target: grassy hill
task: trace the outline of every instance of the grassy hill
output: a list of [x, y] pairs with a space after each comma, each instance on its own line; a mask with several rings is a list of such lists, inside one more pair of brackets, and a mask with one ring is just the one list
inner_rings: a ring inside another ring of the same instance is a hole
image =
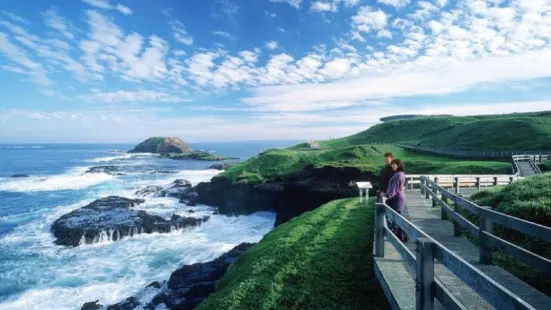
[[234, 309], [238, 310], [289, 309], [390, 309], [383, 292], [374, 275], [372, 256], [373, 212], [374, 201], [360, 206], [357, 198], [334, 201], [281, 225], [264, 237], [261, 242], [243, 254], [229, 269], [225, 276], [218, 282], [216, 291], [196, 309]]
[[224, 172], [220, 177], [227, 177], [234, 181], [241, 181], [253, 184], [271, 180], [277, 177], [298, 173], [307, 165], [321, 166], [326, 165], [358, 167], [366, 172], [376, 172], [382, 167], [382, 157], [385, 152], [392, 152], [406, 163], [406, 172], [414, 174], [425, 173], [472, 173], [505, 174], [511, 172], [509, 163], [500, 161], [474, 161], [451, 159], [444, 157], [425, 155], [407, 151], [402, 148], [388, 144], [406, 144], [448, 149], [492, 150], [544, 150], [550, 148], [551, 134], [551, 112], [490, 116], [450, 117], [446, 116], [419, 118], [393, 121], [379, 124], [357, 134], [339, 139], [320, 141], [320, 149], [311, 149], [306, 142], [290, 148], [266, 151]]
[[405, 143], [437, 148], [454, 149], [464, 149], [484, 151], [515, 150], [546, 150], [550, 149], [551, 133], [551, 111], [546, 112], [481, 116], [455, 117], [431, 117], [392, 121], [379, 124], [352, 136], [321, 142], [321, 146], [328, 147], [336, 147], [369, 143]]

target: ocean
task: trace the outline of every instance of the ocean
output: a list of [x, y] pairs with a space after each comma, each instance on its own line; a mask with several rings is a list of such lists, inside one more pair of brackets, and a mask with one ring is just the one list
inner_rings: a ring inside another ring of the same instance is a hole
[[[113, 195], [134, 198], [137, 189], [150, 185], [166, 185], [177, 179], [186, 179], [193, 184], [208, 181], [221, 171], [207, 169], [215, 162], [170, 160], [151, 154], [129, 154], [125, 152], [133, 146], [122, 144], [44, 144], [0, 145], [0, 310], [13, 309], [79, 309], [85, 302], [98, 300], [105, 305], [113, 304], [134, 294], [151, 282], [167, 280], [172, 272], [183, 265], [212, 260], [242, 242], [257, 242], [274, 227], [275, 214], [268, 212], [258, 212], [251, 215], [233, 217], [214, 214], [215, 208], [200, 205], [192, 207], [179, 203], [177, 199], [164, 197], [160, 198], [146, 197], [146, 202], [137, 207], [150, 213], [168, 218], [173, 214], [202, 217], [210, 214], [210, 220], [200, 226], [163, 234], [142, 234], [117, 241], [109, 241], [72, 247], [55, 245], [50, 229], [52, 223], [60, 217], [97, 199]], [[190, 145], [195, 149], [213, 150], [223, 155], [246, 159], [266, 149], [294, 145], [294, 141], [280, 142], [252, 142]], [[117, 176], [104, 173], [84, 173], [90, 166], [118, 166], [125, 175]], [[15, 174], [29, 174], [29, 178], [11, 178]], [[196, 213], [187, 213], [192, 208]]]

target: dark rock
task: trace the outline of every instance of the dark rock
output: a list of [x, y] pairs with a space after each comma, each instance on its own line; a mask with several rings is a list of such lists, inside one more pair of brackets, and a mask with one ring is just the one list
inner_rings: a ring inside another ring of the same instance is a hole
[[262, 210], [277, 212], [276, 225], [283, 223], [298, 215], [316, 208], [332, 200], [349, 197], [357, 195], [357, 190], [351, 182], [355, 180], [375, 181], [377, 177], [353, 167], [340, 167], [326, 166], [319, 168], [307, 166], [301, 173], [264, 183], [254, 185], [232, 181], [224, 177], [216, 177], [207, 183], [199, 183], [195, 188], [198, 195], [198, 203], [218, 207], [219, 213], [232, 215], [247, 214]]
[[139, 306], [145, 309], [154, 309], [162, 303], [169, 309], [194, 309], [213, 292], [215, 291], [217, 281], [224, 275], [231, 264], [237, 260], [239, 256], [254, 244], [248, 243], [242, 243], [223, 255], [212, 261], [187, 265], [173, 272], [165, 285], [155, 282], [147, 286], [144, 290], [151, 289], [158, 289], [157, 294], [146, 304], [139, 304], [138, 299], [134, 296], [128, 298], [121, 302], [106, 308], [110, 310], [120, 310], [133, 309]]
[[192, 209], [191, 209], [186, 212], [190, 213], [194, 213], [196, 212]]
[[153, 137], [146, 140], [139, 144], [133, 149], [128, 152], [131, 153], [138, 152], [147, 153], [189, 153], [193, 151], [188, 144], [184, 141], [179, 138], [175, 137]]
[[100, 309], [103, 305], [100, 304], [98, 300], [91, 302], [89, 302], [85, 303], [81, 308], [81, 310], [95, 310]]
[[172, 197], [176, 198], [181, 199], [185, 197], [192, 187], [192, 183], [188, 181], [183, 179], [177, 179], [167, 188], [163, 190], [160, 194], [161, 196], [166, 197]]
[[83, 173], [104, 173], [116, 176], [126, 175], [125, 174], [121, 172], [119, 167], [117, 166], [94, 166], [96, 167], [91, 167], [86, 171]]
[[162, 186], [151, 185], [149, 186], [148, 186], [135, 192], [135, 195], [138, 196], [142, 197], [151, 196], [159, 196], [162, 191], [164, 190]]
[[149, 287], [160, 288], [161, 286], [161, 284], [157, 281], [155, 281], [151, 283], [147, 286], [145, 287]]
[[31, 177], [27, 174], [15, 174], [10, 177], [12, 178], [26, 178]]
[[222, 170], [226, 170], [236, 165], [238, 163], [216, 163], [218, 164], [214, 164], [207, 168], [209, 169]]
[[190, 181], [183, 179], [176, 179], [172, 184], [172, 188], [187, 188], [192, 187], [192, 185]]
[[200, 224], [208, 219], [208, 217], [198, 218], [184, 218], [175, 214], [169, 221], [159, 216], [149, 214], [142, 210], [131, 209], [136, 205], [143, 203], [144, 199], [130, 199], [113, 196], [104, 198], [99, 199], [88, 205], [64, 215], [54, 222], [51, 229], [56, 238], [55, 244], [71, 246], [78, 246], [81, 242], [88, 243], [94, 243], [104, 238], [114, 241], [119, 240], [126, 236], [130, 236], [141, 233], [151, 233], [155, 232], [164, 233], [169, 232], [173, 229], [177, 229]]

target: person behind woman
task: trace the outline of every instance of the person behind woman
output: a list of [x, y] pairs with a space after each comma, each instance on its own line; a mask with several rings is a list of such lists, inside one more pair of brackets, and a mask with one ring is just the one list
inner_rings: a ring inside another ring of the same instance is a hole
[[[393, 159], [390, 165], [395, 172], [395, 173], [390, 180], [388, 188], [386, 194], [387, 199], [386, 204], [398, 213], [402, 215], [405, 205], [406, 201], [405, 192], [405, 185], [406, 179], [404, 171], [404, 166], [402, 161], [398, 159]], [[405, 233], [397, 225], [393, 225], [393, 230], [402, 241], [405, 242], [409, 239]]]

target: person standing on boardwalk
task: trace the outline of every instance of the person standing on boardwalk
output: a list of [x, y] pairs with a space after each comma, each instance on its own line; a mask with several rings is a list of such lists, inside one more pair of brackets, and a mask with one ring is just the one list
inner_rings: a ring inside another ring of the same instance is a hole
[[[385, 203], [399, 214], [402, 214], [405, 206], [406, 201], [405, 192], [405, 185], [406, 179], [404, 170], [404, 166], [401, 160], [397, 159], [393, 159], [390, 165], [392, 169], [395, 173], [389, 181], [388, 187], [386, 192]], [[406, 233], [396, 225], [393, 225], [392, 229], [399, 238], [405, 243], [409, 239]]]
[[382, 202], [382, 197], [385, 197], [389, 184], [390, 180], [395, 173], [391, 166], [391, 163], [394, 158], [392, 153], [388, 152], [384, 154], [385, 160], [385, 167], [381, 170], [380, 175], [380, 180], [379, 184], [380, 186], [379, 191], [378, 202]]

